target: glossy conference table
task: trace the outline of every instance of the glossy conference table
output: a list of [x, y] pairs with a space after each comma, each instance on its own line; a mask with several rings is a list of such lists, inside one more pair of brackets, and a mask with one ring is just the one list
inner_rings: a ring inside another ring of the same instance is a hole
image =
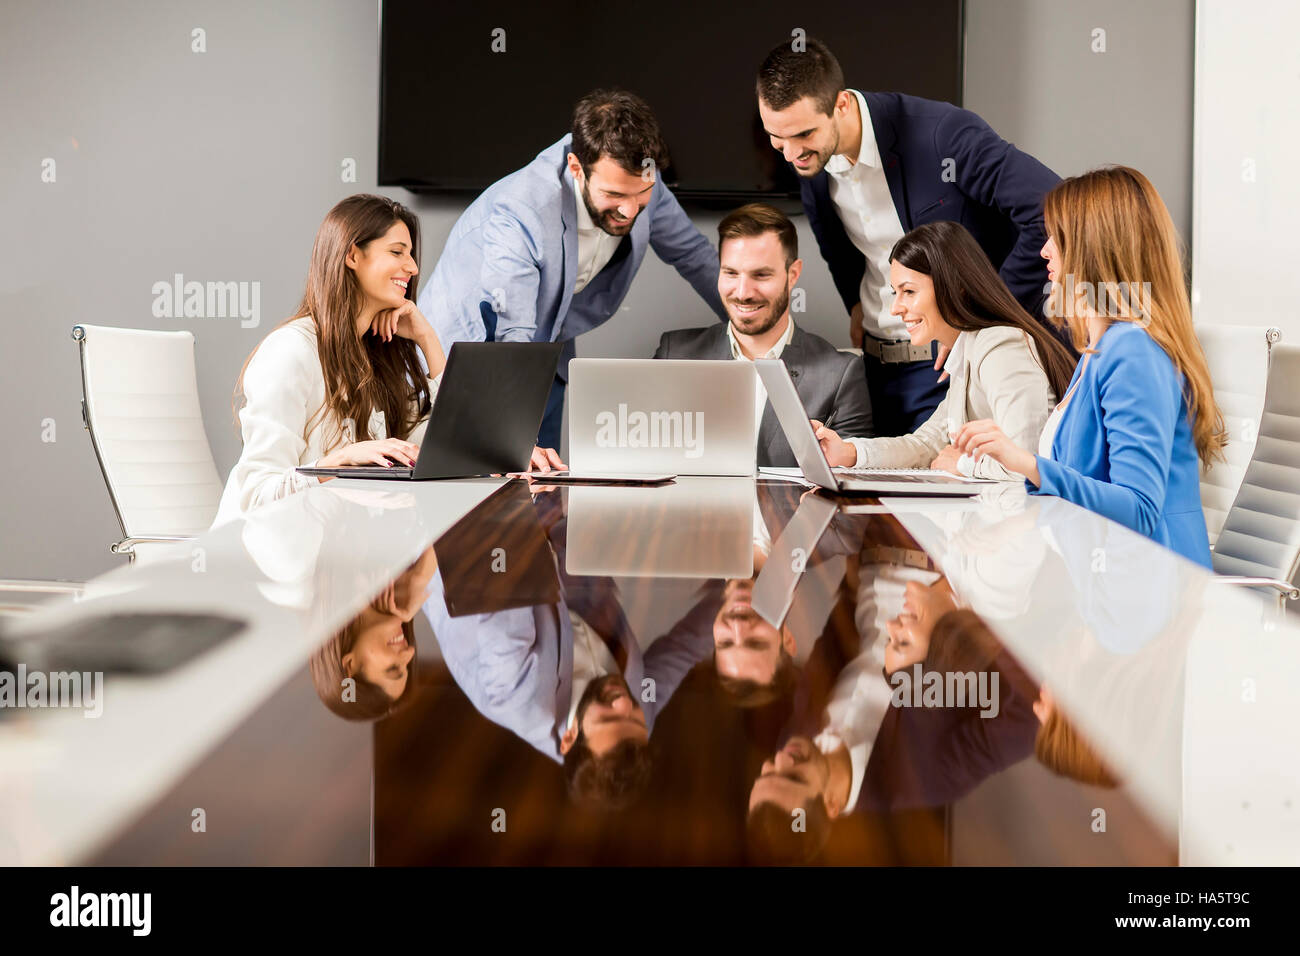
[[[1300, 861], [1300, 630], [1257, 594], [1213, 583], [1211, 575], [1119, 526], [1061, 501], [1026, 496], [1019, 486], [996, 487], [971, 500], [831, 499], [790, 481], [684, 477], [668, 488], [548, 487], [511, 480], [392, 484], [334, 481], [207, 534], [155, 563], [115, 571], [91, 582], [82, 600], [46, 608], [13, 626], [34, 634], [75, 633], [127, 614], [169, 621], [163, 648], [194, 641], [186, 620], [233, 620], [236, 633], [162, 673], [107, 673], [100, 717], [69, 709], [0, 711], [0, 864], [741, 864], [774, 858], [746, 828], [754, 781], [789, 737], [813, 738], [832, 723], [860, 759], [855, 805], [823, 825], [796, 851], [824, 864], [1294, 864]], [[594, 808], [569, 797], [559, 742], [578, 692], [603, 660], [641, 701], [649, 738], [638, 796], [621, 809]], [[916, 645], [927, 629], [900, 616], [909, 582], [951, 611], [932, 629], [925, 667], [945, 679], [958, 671], [995, 688], [995, 702], [897, 694], [884, 676], [885, 644]], [[416, 654], [383, 673], [390, 696], [339, 698], [341, 656], [353, 636], [395, 661], [411, 637]]]

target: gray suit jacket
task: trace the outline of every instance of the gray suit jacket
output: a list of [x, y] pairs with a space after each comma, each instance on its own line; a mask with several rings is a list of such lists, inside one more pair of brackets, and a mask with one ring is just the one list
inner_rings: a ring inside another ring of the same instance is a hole
[[[781, 354], [809, 418], [823, 422], [843, 437], [873, 437], [871, 409], [864, 367], [856, 356], [841, 352], [820, 336], [803, 330], [796, 323], [792, 339]], [[725, 322], [705, 328], [677, 330], [664, 333], [654, 357], [658, 359], [697, 359], [730, 360], [732, 356]], [[769, 402], [763, 413], [758, 434], [757, 462], [760, 467], [797, 467], [792, 450]]]

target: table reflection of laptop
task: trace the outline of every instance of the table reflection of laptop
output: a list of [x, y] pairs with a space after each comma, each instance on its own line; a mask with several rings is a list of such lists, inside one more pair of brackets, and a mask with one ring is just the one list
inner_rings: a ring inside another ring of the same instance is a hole
[[755, 486], [754, 478], [696, 477], [658, 488], [622, 488], [578, 485], [568, 488], [566, 571], [571, 575], [679, 578], [748, 578], [753, 572], [753, 518]]
[[569, 365], [569, 472], [561, 474], [571, 480], [610, 480], [614, 475], [630, 481], [662, 481], [677, 475], [754, 476], [756, 468], [755, 373], [750, 363], [729, 361], [610, 359], [574, 359]]
[[805, 478], [821, 487], [838, 493], [865, 493], [880, 496], [973, 496], [996, 481], [958, 476], [936, 469], [832, 468], [825, 458], [795, 387], [783, 362], [779, 360], [761, 359], [752, 363], [767, 392], [768, 398]]

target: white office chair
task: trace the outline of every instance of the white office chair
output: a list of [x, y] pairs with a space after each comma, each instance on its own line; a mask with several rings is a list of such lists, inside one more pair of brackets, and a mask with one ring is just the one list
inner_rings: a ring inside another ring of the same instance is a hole
[[82, 413], [124, 537], [109, 548], [134, 560], [206, 531], [216, 516], [222, 488], [201, 419], [194, 359], [194, 336], [188, 331], [148, 331], [77, 325], [71, 335], [79, 343], [83, 390]]
[[1255, 448], [1255, 441], [1264, 404], [1271, 348], [1282, 337], [1279, 329], [1259, 326], [1231, 326], [1198, 324], [1196, 330], [1208, 362], [1215, 398], [1223, 414], [1229, 437], [1224, 461], [1218, 462], [1202, 475], [1200, 487], [1202, 502], [1211, 548], [1214, 548]]
[[1212, 554], [1212, 564], [1220, 580], [1276, 594], [1281, 607], [1287, 599], [1300, 599], [1300, 589], [1292, 583], [1300, 566], [1300, 347], [1279, 344], [1272, 346], [1265, 399], [1255, 446], [1239, 489], [1222, 526]]

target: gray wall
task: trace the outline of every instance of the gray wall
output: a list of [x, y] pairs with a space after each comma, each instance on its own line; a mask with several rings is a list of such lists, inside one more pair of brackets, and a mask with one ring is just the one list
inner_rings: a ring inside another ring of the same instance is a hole
[[[360, 0], [129, 0], [8, 0], [0, 10], [0, 219], [0, 321], [3, 325], [3, 471], [0, 475], [0, 577], [88, 577], [121, 563], [106, 548], [119, 532], [87, 437], [80, 425], [78, 361], [68, 330], [77, 322], [140, 328], [189, 328], [196, 334], [199, 384], [208, 434], [223, 478], [240, 453], [230, 411], [230, 392], [241, 362], [271, 327], [296, 308], [315, 230], [330, 205], [349, 193], [375, 189], [377, 110], [377, 8]], [[966, 102], [1005, 136], [1065, 175], [1105, 162], [1126, 162], [1146, 170], [1166, 198], [1180, 228], [1189, 226], [1193, 5], [1191, 0], [1092, 0], [1085, 11], [1068, 0], [967, 0]], [[580, 340], [582, 355], [648, 356], [663, 330], [706, 323], [709, 313], [671, 269], [649, 256], [618, 318]], [[152, 285], [179, 272], [188, 280], [260, 282], [260, 324], [244, 329], [239, 319], [154, 319]], [[802, 218], [799, 237], [805, 252], [806, 327], [847, 346], [846, 320]], [[463, 204], [383, 190], [418, 209], [425, 231], [424, 270], [430, 271]], [[1107, 53], [1089, 51], [1094, 27], [1107, 29]], [[700, 213], [696, 224], [712, 236], [719, 216]], [[206, 53], [192, 52], [192, 30], [206, 33]], [[356, 161], [356, 183], [341, 181], [344, 160]], [[55, 159], [55, 182], [41, 181], [46, 158]]]

